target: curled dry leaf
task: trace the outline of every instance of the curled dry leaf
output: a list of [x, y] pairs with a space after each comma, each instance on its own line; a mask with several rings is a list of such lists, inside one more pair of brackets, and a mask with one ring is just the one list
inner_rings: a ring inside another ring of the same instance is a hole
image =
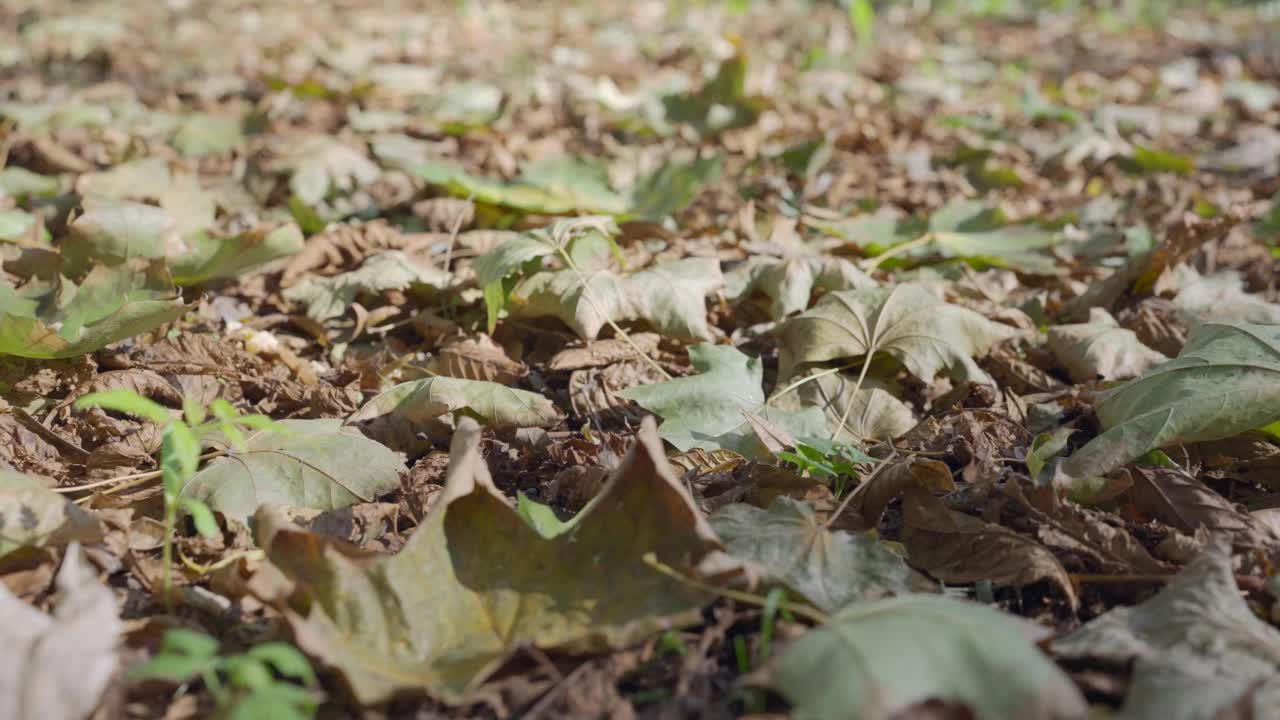
[[395, 694], [423, 690], [449, 703], [458, 703], [522, 645], [581, 652], [620, 647], [662, 629], [693, 623], [710, 597], [651, 569], [641, 559], [647, 553], [684, 572], [693, 572], [700, 564], [724, 562], [719, 542], [666, 461], [651, 420], [642, 425], [638, 443], [600, 493], [561, 534], [545, 539], [509, 505], [495, 487], [479, 451], [480, 427], [464, 419], [454, 437], [444, 499], [433, 507], [399, 555], [366, 562], [348, 556], [328, 540], [293, 529], [278, 530], [266, 545], [269, 559], [297, 584], [297, 598], [283, 610], [301, 648], [336, 669], [359, 703], [382, 703]]
[[1021, 484], [1015, 481], [1005, 484], [1004, 493], [1036, 524], [1036, 537], [1044, 546], [1053, 550], [1060, 556], [1072, 556], [1094, 571], [1113, 573], [1159, 574], [1169, 572], [1169, 565], [1153, 557], [1146, 549], [1123, 525], [1123, 521], [1114, 515], [1078, 505], [1068, 500], [1058, 498], [1054, 492], [1041, 489], [1034, 491], [1035, 500], [1030, 499], [1024, 492]]
[[529, 374], [525, 365], [510, 358], [505, 350], [488, 335], [482, 333], [474, 336], [457, 338], [448, 342], [438, 350], [427, 366], [435, 374], [461, 379], [487, 381], [509, 386], [517, 383]]
[[1130, 472], [1133, 483], [1124, 496], [1139, 511], [1185, 533], [1194, 533], [1202, 528], [1212, 533], [1231, 537], [1240, 545], [1280, 548], [1280, 536], [1255, 518], [1239, 509], [1225, 498], [1199, 480], [1182, 472], [1165, 468], [1135, 467]]
[[72, 544], [66, 553], [56, 579], [60, 597], [52, 616], [40, 612], [13, 595], [0, 583], [0, 635], [4, 649], [0, 654], [0, 716], [8, 718], [60, 718], [68, 720], [83, 720], [94, 711], [117, 666], [116, 648], [122, 628], [114, 593], [98, 581], [96, 570], [86, 561], [78, 544]]
[[913, 488], [934, 492], [954, 491], [956, 487], [947, 465], [941, 461], [913, 456], [884, 466], [855, 489], [850, 508], [859, 514], [865, 527], [872, 528], [878, 526], [882, 515], [890, 503]]
[[548, 369], [555, 371], [567, 371], [606, 366], [636, 357], [636, 352], [631, 343], [650, 356], [657, 351], [661, 336], [655, 333], [643, 332], [630, 334], [631, 344], [621, 339], [604, 339], [587, 342], [584, 347], [571, 347], [557, 352], [547, 364]]

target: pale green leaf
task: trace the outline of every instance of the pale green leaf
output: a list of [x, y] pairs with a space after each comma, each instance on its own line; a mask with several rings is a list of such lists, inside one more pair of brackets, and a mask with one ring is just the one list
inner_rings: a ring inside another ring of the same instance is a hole
[[344, 428], [341, 419], [280, 421], [285, 432], [254, 432], [248, 437], [247, 448], [213, 460], [186, 484], [181, 495], [202, 502], [232, 519], [245, 520], [264, 504], [331, 510], [374, 499], [399, 487], [399, 472], [405, 467], [398, 454], [352, 429]]
[[345, 314], [355, 299], [362, 294], [372, 294], [388, 290], [404, 290], [428, 287], [441, 289], [447, 286], [451, 278], [450, 273], [427, 265], [398, 251], [384, 251], [369, 256], [358, 269], [330, 277], [308, 277], [282, 293], [287, 300], [307, 304], [307, 316], [319, 322]]
[[827, 433], [826, 424], [817, 408], [795, 413], [766, 407], [762, 388], [763, 366], [759, 359], [749, 357], [730, 346], [699, 344], [689, 348], [689, 362], [700, 374], [651, 385], [634, 386], [618, 394], [632, 400], [663, 418], [659, 435], [683, 452], [695, 448], [710, 450], [728, 449], [749, 457], [768, 457], [769, 453], [754, 436], [743, 411], [751, 412], [797, 436], [821, 436]]
[[754, 563], [765, 570], [765, 578], [795, 591], [825, 612], [833, 612], [855, 601], [878, 599], [886, 595], [909, 593], [910, 570], [900, 556], [890, 551], [872, 534], [855, 535], [842, 531], [830, 531], [821, 524], [809, 504], [781, 495], [766, 510], [744, 504], [731, 504], [717, 511], [710, 519], [713, 528], [733, 557]]
[[512, 289], [508, 302], [508, 310], [513, 317], [557, 317], [586, 340], [593, 340], [609, 322], [644, 321], [661, 334], [681, 339], [711, 339], [711, 332], [706, 320], [705, 297], [724, 284], [718, 261], [711, 258], [686, 258], [661, 265], [627, 276], [620, 276], [608, 270], [598, 270], [580, 275], [572, 270], [544, 271], [522, 280]]
[[1095, 409], [1104, 432], [1059, 465], [1056, 481], [1070, 486], [1098, 478], [1149, 451], [1176, 444], [1224, 439], [1280, 420], [1280, 326], [1270, 325], [1207, 323], [1194, 329], [1178, 357], [1111, 391]]
[[943, 369], [955, 380], [993, 384], [991, 379], [972, 359], [984, 353], [996, 342], [1015, 334], [1011, 328], [993, 322], [966, 308], [944, 302], [922, 287], [903, 283], [892, 287], [834, 292], [825, 296], [810, 310], [788, 321], [778, 330], [782, 340], [779, 378], [793, 378], [804, 365], [835, 360], [862, 358], [868, 362], [876, 353], [885, 353], [893, 357], [918, 378], [927, 382]]
[[1256, 717], [1268, 717], [1280, 700], [1280, 631], [1255, 615], [1237, 587], [1229, 544], [1224, 539], [1212, 543], [1154, 597], [1137, 606], [1115, 608], [1051, 645], [1055, 655], [1076, 660], [1135, 666], [1121, 715], [1131, 720], [1198, 720], [1223, 716], [1243, 701], [1259, 713]]
[[1075, 685], [1028, 637], [1038, 626], [982, 605], [938, 596], [911, 595], [850, 606], [833, 616], [828, 624], [804, 634], [767, 666], [759, 679], [791, 701], [795, 720], [887, 720], [912, 706], [932, 699], [964, 705], [977, 719], [1063, 720], [1086, 717], [1086, 703]]
[[373, 398], [349, 418], [348, 422], [360, 424], [365, 433], [398, 450], [410, 452], [429, 446], [432, 437], [446, 436], [453, 426], [456, 415], [470, 416], [493, 428], [547, 427], [557, 423], [564, 417], [553, 403], [541, 395], [492, 382], [437, 376], [396, 385]]
[[1065, 368], [1074, 382], [1081, 383], [1130, 379], [1168, 360], [1165, 355], [1142, 344], [1133, 331], [1121, 327], [1109, 313], [1098, 308], [1093, 308], [1088, 323], [1052, 326], [1048, 331], [1047, 347], [1061, 366]]

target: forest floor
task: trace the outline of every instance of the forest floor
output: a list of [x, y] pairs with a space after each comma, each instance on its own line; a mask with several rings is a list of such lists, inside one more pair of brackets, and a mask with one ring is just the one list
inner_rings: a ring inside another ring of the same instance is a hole
[[1184, 11], [1156, 2], [1123, 3], [1124, 10], [1026, 10], [1023, 3], [982, 3], [662, 2], [95, 2], [0, 0], [0, 718], [370, 717], [677, 718], [1280, 718], [1280, 16], [1275, 3]]

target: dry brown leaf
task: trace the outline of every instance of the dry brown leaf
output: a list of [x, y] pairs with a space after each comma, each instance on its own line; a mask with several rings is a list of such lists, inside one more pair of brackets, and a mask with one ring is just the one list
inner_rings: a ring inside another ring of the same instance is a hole
[[1045, 546], [1005, 528], [949, 509], [942, 500], [916, 486], [909, 486], [903, 500], [904, 526], [902, 540], [908, 550], [908, 563], [945, 583], [967, 584], [987, 579], [998, 586], [1022, 587], [1043, 580], [1059, 587], [1073, 610], [1080, 604], [1073, 585], [1062, 563]]
[[851, 509], [859, 514], [866, 527], [873, 528], [877, 526], [884, 511], [891, 502], [913, 487], [929, 491], [943, 492], [955, 490], [955, 486], [950, 470], [946, 464], [936, 460], [917, 457], [911, 457], [893, 463], [881, 469], [866, 482], [855, 489], [855, 495], [851, 503]]
[[463, 337], [449, 342], [439, 349], [428, 365], [429, 369], [436, 374], [463, 379], [491, 381], [506, 385], [514, 385], [528, 375], [528, 369], [524, 364], [511, 359], [503, 348], [487, 335], [482, 333], [474, 336]]
[[1026, 496], [1020, 483], [1014, 481], [1005, 485], [1004, 492], [1035, 524], [1037, 537], [1042, 544], [1053, 550], [1058, 557], [1065, 555], [1074, 556], [1092, 571], [1111, 573], [1143, 573], [1158, 574], [1170, 572], [1173, 567], [1154, 558], [1138, 540], [1123, 526], [1123, 522], [1117, 515], [1083, 507], [1067, 500], [1058, 498], [1051, 490], [1035, 493], [1041, 502], [1035, 503]]
[[[562, 350], [552, 357], [547, 366], [550, 371], [566, 371], [607, 366], [636, 357], [636, 351], [632, 345], [621, 339], [605, 339], [587, 342], [585, 347], [573, 347]], [[655, 333], [642, 332], [630, 335], [631, 341], [647, 356], [652, 356], [657, 350], [661, 337]]]
[[376, 220], [361, 225], [347, 224], [339, 225], [309, 239], [302, 251], [290, 257], [284, 267], [280, 282], [282, 287], [290, 287], [307, 275], [332, 275], [344, 270], [351, 270], [375, 253], [388, 250], [398, 250], [410, 255], [426, 252], [435, 243], [449, 243], [449, 234], [443, 233], [402, 234], [399, 230], [384, 220]]
[[1165, 468], [1135, 467], [1129, 471], [1134, 482], [1125, 495], [1136, 509], [1186, 533], [1193, 533], [1202, 527], [1213, 533], [1227, 533], [1240, 545], [1274, 548], [1280, 544], [1280, 537], [1255, 518], [1242, 511], [1202, 482], [1179, 471]]

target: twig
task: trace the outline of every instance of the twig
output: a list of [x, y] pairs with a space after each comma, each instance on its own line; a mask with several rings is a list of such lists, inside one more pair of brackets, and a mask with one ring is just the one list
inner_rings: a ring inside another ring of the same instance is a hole
[[[162, 476], [164, 470], [154, 470], [145, 472], [113, 477], [90, 483], [64, 487], [52, 488], [53, 492], [68, 494], [110, 485], [117, 485], [109, 490], [103, 492], [103, 494], [114, 494], [141, 484], [145, 482]], [[208, 452], [200, 456], [201, 461], [208, 460], [226, 454], [228, 450], [223, 449]]]

